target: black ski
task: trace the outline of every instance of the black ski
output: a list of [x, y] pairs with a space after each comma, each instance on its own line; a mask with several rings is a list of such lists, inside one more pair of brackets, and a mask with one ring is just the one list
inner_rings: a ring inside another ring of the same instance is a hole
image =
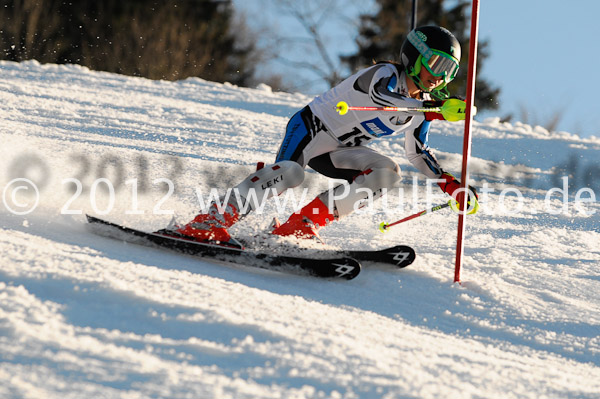
[[[233, 246], [228, 246], [217, 244], [209, 244], [147, 232], [127, 227], [88, 215], [86, 215], [89, 223], [109, 227], [113, 232], [120, 233], [116, 235], [112, 234], [108, 237], [130, 242], [138, 242], [135, 238], [141, 239], [141, 244], [149, 243], [182, 253], [226, 261], [233, 261], [248, 266], [275, 270], [297, 274], [305, 274], [320, 277], [332, 278], [353, 279], [360, 273], [361, 267], [360, 263], [352, 257], [343, 256], [325, 259], [305, 257], [286, 256], [264, 253], [259, 253]], [[103, 231], [97, 231], [100, 235]]]
[[[311, 255], [316, 253], [323, 257], [333, 258], [342, 257], [350, 257], [362, 261], [382, 264], [391, 265], [397, 268], [404, 268], [412, 264], [416, 257], [415, 251], [412, 247], [405, 245], [398, 245], [382, 249], [373, 250], [329, 249], [318, 249], [315, 253], [315, 248], [306, 248], [287, 242], [275, 248], [278, 253], [292, 253], [298, 256], [305, 257], [311, 257]], [[244, 245], [249, 248], [260, 246], [261, 242], [259, 235], [252, 239], [241, 239], [240, 245]], [[276, 250], [267, 247], [263, 251], [271, 252]]]
[[403, 245], [399, 245], [397, 246], [391, 247], [379, 250], [350, 250], [344, 251], [341, 253], [359, 260], [389, 264], [393, 265], [399, 268], [403, 268], [408, 266], [414, 262], [416, 255], [414, 249], [409, 246]]
[[[413, 263], [416, 257], [415, 251], [412, 247], [405, 245], [399, 245], [395, 246], [376, 250], [353, 250], [349, 249], [345, 250], [325, 249], [321, 249], [316, 252], [321, 256], [332, 258], [339, 257], [350, 257], [361, 261], [377, 263], [395, 266], [397, 268], [404, 268]], [[287, 251], [303, 257], [310, 257], [315, 250], [314, 248], [304, 248], [290, 243], [286, 243], [276, 249], [280, 253], [284, 253]], [[256, 240], [242, 240], [243, 244], [250, 248], [256, 245]]]

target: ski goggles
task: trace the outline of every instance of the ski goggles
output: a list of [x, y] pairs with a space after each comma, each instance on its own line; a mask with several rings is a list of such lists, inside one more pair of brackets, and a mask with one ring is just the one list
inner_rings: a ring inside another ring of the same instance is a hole
[[457, 59], [446, 53], [441, 51], [432, 49], [419, 37], [417, 33], [413, 30], [408, 34], [407, 38], [412, 45], [419, 51], [420, 55], [417, 64], [417, 66], [420, 61], [432, 75], [438, 77], [443, 76], [446, 83], [448, 83], [454, 79], [459, 69], [459, 63]]
[[448, 83], [454, 79], [459, 69], [459, 64], [453, 57], [443, 52], [435, 50], [431, 50], [433, 54], [427, 59], [423, 56], [421, 56], [421, 62], [432, 75], [438, 77], [444, 77], [444, 81]]

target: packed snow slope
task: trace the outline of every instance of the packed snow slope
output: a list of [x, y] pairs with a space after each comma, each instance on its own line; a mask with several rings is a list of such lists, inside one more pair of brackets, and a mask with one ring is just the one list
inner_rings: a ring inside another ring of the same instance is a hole
[[[491, 119], [474, 125], [471, 169], [474, 186], [487, 188], [479, 214], [468, 217], [461, 285], [453, 283], [457, 217], [449, 208], [400, 225], [382, 236], [377, 223], [401, 218], [427, 206], [427, 182], [405, 161], [402, 135], [370, 144], [376, 149], [395, 158], [403, 169], [404, 184], [387, 199], [322, 230], [328, 246], [340, 248], [377, 248], [399, 244], [413, 245], [419, 255], [413, 265], [403, 270], [368, 263], [354, 281], [317, 279], [215, 262], [100, 237], [86, 228], [85, 212], [148, 231], [166, 226], [173, 217], [184, 222], [196, 213], [212, 188], [221, 193], [251, 172], [258, 161], [272, 162], [289, 117], [310, 100], [306, 95], [273, 93], [268, 87], [248, 89], [194, 79], [177, 82], [154, 81], [91, 71], [81, 67], [1, 62], [0, 67], [0, 192], [4, 195], [0, 207], [0, 398], [129, 398], [600, 398], [600, 207], [596, 199], [600, 192], [600, 140]], [[460, 173], [463, 123], [434, 123], [430, 144], [447, 170]], [[250, 238], [265, 231], [274, 215], [285, 218], [295, 207], [290, 203], [282, 214], [271, 199], [260, 214], [252, 214], [232, 229], [234, 235]], [[328, 180], [308, 171], [304, 185], [294, 190], [300, 196], [307, 187], [305, 203], [328, 186]], [[435, 186], [432, 203], [445, 201]], [[287, 243], [271, 239], [269, 245], [277, 247]]]

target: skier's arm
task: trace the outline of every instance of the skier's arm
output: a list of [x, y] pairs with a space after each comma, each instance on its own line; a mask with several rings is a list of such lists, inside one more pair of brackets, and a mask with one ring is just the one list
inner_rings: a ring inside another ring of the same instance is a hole
[[384, 63], [376, 66], [367, 73], [359, 77], [355, 84], [355, 88], [368, 94], [371, 100], [376, 104], [380, 106], [409, 107], [422, 107], [424, 102], [404, 96], [394, 91], [398, 85], [398, 80], [400, 77], [397, 70], [393, 65]]
[[[405, 142], [405, 151], [410, 162], [418, 169], [430, 179], [437, 179], [441, 181], [438, 184], [441, 190], [456, 199], [456, 192], [460, 187], [460, 182], [452, 175], [444, 171], [427, 145], [430, 121], [424, 121], [412, 134], [407, 131]], [[469, 204], [470, 214], [476, 213], [479, 208], [477, 191], [471, 185], [469, 187], [467, 203]]]
[[444, 173], [440, 165], [428, 146], [428, 138], [430, 121], [424, 121], [419, 127], [412, 132], [406, 132], [405, 143], [405, 152], [409, 161], [422, 173], [431, 179], [439, 179], [442, 175]]

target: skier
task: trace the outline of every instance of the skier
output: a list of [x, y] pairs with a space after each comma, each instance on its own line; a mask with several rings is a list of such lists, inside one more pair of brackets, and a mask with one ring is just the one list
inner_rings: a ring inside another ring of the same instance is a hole
[[[432, 120], [464, 120], [464, 111], [445, 116], [438, 112], [408, 112], [350, 111], [344, 116], [336, 111], [336, 106], [341, 100], [351, 105], [378, 107], [441, 107], [449, 97], [446, 85], [457, 75], [461, 53], [460, 43], [447, 29], [435, 26], [423, 26], [410, 31], [402, 46], [399, 62], [380, 62], [356, 73], [315, 99], [291, 117], [274, 164], [256, 171], [234, 188], [240, 195], [226, 197], [221, 204], [212, 203], [207, 213], [198, 214], [189, 224], [176, 227], [174, 234], [189, 237], [202, 242], [233, 242], [227, 229], [258, 206], [250, 200], [254, 190], [255, 199], [279, 194], [302, 183], [306, 165], [329, 178], [343, 179], [349, 182], [319, 195], [282, 224], [274, 223], [272, 234], [302, 238], [319, 238], [318, 229], [353, 212], [358, 202], [365, 199], [367, 191], [374, 193], [373, 199], [380, 197], [383, 190], [391, 188], [401, 180], [399, 165], [393, 159], [365, 146], [368, 141], [405, 131], [405, 150], [408, 160], [428, 178], [443, 180], [439, 185], [443, 192], [455, 197], [460, 184], [457, 179], [442, 168], [428, 147], [429, 126]], [[470, 209], [477, 210], [477, 195], [474, 191], [469, 194]]]

